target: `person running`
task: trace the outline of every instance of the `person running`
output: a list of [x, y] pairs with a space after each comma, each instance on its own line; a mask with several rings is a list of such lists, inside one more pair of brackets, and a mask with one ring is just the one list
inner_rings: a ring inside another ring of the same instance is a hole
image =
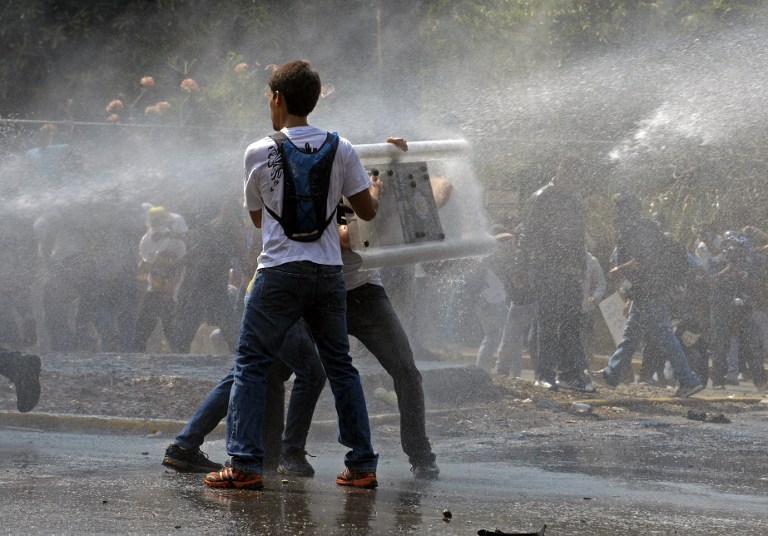
[[[345, 456], [346, 469], [335, 478], [338, 485], [371, 488], [377, 486], [376, 472], [378, 457], [371, 444], [368, 414], [360, 378], [349, 354], [344, 287], [338, 229], [335, 225], [329, 225], [341, 197], [346, 197], [359, 218], [368, 221], [376, 216], [381, 185], [377, 178], [369, 178], [350, 141], [309, 125], [307, 118], [320, 98], [321, 84], [319, 74], [308, 61], [293, 61], [278, 68], [270, 75], [268, 98], [272, 126], [283, 136], [266, 137], [250, 145], [245, 152], [245, 190], [246, 205], [255, 226], [262, 228], [263, 246], [252, 290], [246, 305], [237, 350], [227, 418], [227, 451], [231, 459], [229, 465], [204, 477], [204, 484], [218, 488], [257, 489], [262, 488], [263, 456], [262, 432], [265, 416], [266, 374], [288, 330], [302, 317], [310, 328], [333, 393], [338, 417], [339, 441], [351, 449]], [[285, 157], [287, 150], [327, 155], [328, 144], [335, 148], [330, 169], [320, 170], [313, 183], [327, 194], [318, 201], [326, 206], [315, 222], [317, 229], [299, 233], [302, 226], [290, 219], [298, 204], [297, 195], [284, 195], [304, 178]]]
[[594, 372], [593, 377], [603, 385], [616, 386], [620, 380], [619, 371], [629, 364], [634, 353], [639, 350], [644, 340], [671, 361], [675, 375], [680, 385], [674, 396], [684, 398], [689, 397], [705, 389], [691, 368], [680, 343], [673, 333], [668, 305], [668, 296], [671, 284], [663, 268], [664, 234], [655, 222], [642, 216], [642, 202], [633, 194], [620, 194], [615, 197], [615, 223], [618, 231], [617, 256], [617, 266], [610, 271], [612, 275], [620, 274], [631, 283], [630, 296], [632, 302], [621, 342], [605, 368]]

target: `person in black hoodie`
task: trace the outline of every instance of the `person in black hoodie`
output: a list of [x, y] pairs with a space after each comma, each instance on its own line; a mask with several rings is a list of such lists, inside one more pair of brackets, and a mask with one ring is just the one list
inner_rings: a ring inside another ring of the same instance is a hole
[[604, 369], [598, 371], [592, 375], [602, 383], [612, 386], [619, 384], [619, 372], [621, 365], [626, 365], [645, 340], [659, 350], [672, 364], [675, 375], [680, 385], [674, 396], [688, 397], [704, 389], [696, 375], [692, 370], [680, 343], [673, 333], [668, 305], [668, 294], [672, 283], [666, 275], [665, 260], [667, 238], [656, 222], [642, 216], [642, 202], [632, 194], [615, 195], [615, 224], [618, 232], [617, 255], [617, 266], [610, 271], [612, 275], [620, 274], [632, 284], [629, 290], [632, 302], [622, 341]]
[[[581, 339], [581, 331], [583, 291], [582, 284], [586, 270], [584, 247], [586, 218], [584, 204], [577, 192], [585, 173], [585, 164], [580, 158], [566, 157], [559, 162], [557, 173], [548, 184], [534, 193], [525, 205], [520, 240], [521, 264], [527, 274], [533, 298], [537, 304], [537, 328], [536, 385], [549, 390], [555, 390], [561, 387], [584, 392], [595, 392], [594, 388], [582, 372], [588, 367]], [[556, 378], [558, 369], [561, 374]]]

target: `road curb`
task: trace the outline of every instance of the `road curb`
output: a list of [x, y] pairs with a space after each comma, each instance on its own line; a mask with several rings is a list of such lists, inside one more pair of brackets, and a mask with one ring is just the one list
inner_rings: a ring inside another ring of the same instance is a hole
[[711, 398], [692, 397], [686, 398], [670, 397], [637, 398], [633, 397], [625, 397], [614, 399], [581, 399], [576, 402], [588, 404], [594, 407], [616, 406], [620, 407], [634, 405], [670, 404], [675, 405], [689, 405], [695, 403], [748, 403], [757, 404], [767, 400], [763, 397], [740, 397], [736, 398], [724, 397]]
[[[85, 432], [151, 435], [173, 437], [182, 429], [186, 422], [168, 419], [157, 419], [47, 413], [34, 412], [26, 413], [5, 410], [0, 412], [0, 427], [25, 429], [38, 431]], [[336, 420], [321, 420], [312, 422], [311, 433], [335, 434], [337, 424]], [[372, 425], [391, 424], [399, 423], [399, 413], [386, 413], [382, 414], [369, 415], [369, 419]], [[223, 435], [225, 431], [225, 425], [221, 422], [211, 434]], [[447, 413], [454, 410], [443, 410], [429, 413]]]
[[[0, 410], [0, 427], [23, 429], [44, 432], [48, 431], [94, 433], [132, 434], [173, 437], [182, 429], [186, 422], [177, 420], [102, 416], [31, 412], [27, 413], [5, 410]], [[638, 398], [627, 397], [614, 399], [582, 399], [574, 401], [596, 407], [621, 407], [658, 404], [691, 405], [698, 403], [746, 403], [750, 404], [768, 403], [768, 399], [764, 397], [738, 397], [699, 398], [693, 397], [684, 399], [672, 397]], [[311, 434], [336, 435], [337, 420], [312, 421]], [[399, 424], [400, 419], [399, 413], [382, 413], [369, 415], [371, 425]], [[456, 413], [455, 409], [426, 410], [427, 417], [445, 415]], [[225, 425], [221, 422], [211, 434], [223, 436], [225, 432]]]

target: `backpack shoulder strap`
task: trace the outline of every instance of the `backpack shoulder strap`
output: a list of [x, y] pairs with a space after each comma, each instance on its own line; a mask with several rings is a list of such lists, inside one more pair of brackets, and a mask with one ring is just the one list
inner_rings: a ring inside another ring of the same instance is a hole
[[277, 143], [278, 147], [281, 147], [282, 145], [289, 138], [281, 131], [277, 131], [276, 133], [269, 136], [272, 139]]
[[[272, 140], [276, 143], [279, 155], [279, 157], [283, 162], [285, 159], [284, 155], [283, 144], [289, 139], [282, 131], [278, 131], [273, 134], [269, 136]], [[262, 201], [264, 208], [276, 221], [280, 222], [281, 218]]]
[[326, 140], [325, 142], [330, 144], [335, 148], [339, 147], [338, 146], [339, 140], [339, 136], [337, 132], [327, 132]]

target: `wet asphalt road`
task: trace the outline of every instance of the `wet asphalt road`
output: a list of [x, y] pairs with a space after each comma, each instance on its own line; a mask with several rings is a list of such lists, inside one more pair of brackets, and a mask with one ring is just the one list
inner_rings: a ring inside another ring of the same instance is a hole
[[[689, 426], [683, 419], [646, 420], [619, 427], [600, 422], [581, 427], [579, 434], [571, 437], [559, 430], [538, 429], [534, 432], [478, 442], [468, 438], [436, 443], [442, 474], [437, 481], [416, 481], [396, 442], [377, 442], [383, 457], [378, 471], [380, 487], [375, 491], [338, 488], [334, 482], [345, 450], [330, 440], [312, 439], [316, 477], [283, 481], [276, 473], [267, 477], [265, 491], [210, 490], [202, 484], [201, 475], [184, 475], [167, 471], [159, 463], [168, 438], [131, 435], [60, 433], [0, 427], [0, 531], [4, 534], [420, 534], [471, 535], [482, 529], [511, 532], [537, 530], [547, 523], [546, 535], [768, 535], [768, 415], [752, 415], [747, 424]], [[223, 439], [217, 438], [203, 446], [213, 460], [225, 459]], [[450, 521], [442, 515], [446, 509], [452, 513]]]

